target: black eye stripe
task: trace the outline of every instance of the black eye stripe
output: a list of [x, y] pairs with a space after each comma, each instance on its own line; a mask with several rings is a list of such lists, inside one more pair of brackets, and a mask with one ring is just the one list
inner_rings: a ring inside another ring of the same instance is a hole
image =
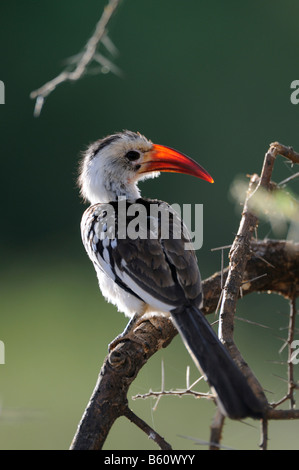
[[135, 151], [130, 151], [128, 152], [127, 152], [125, 156], [129, 161], [133, 161], [138, 160], [140, 156], [139, 152]]

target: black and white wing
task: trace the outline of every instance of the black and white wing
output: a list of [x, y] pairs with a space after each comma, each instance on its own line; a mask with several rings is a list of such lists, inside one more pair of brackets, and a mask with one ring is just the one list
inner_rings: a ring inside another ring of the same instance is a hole
[[[192, 305], [200, 307], [202, 300], [202, 293], [200, 275], [194, 251], [186, 248], [190, 243], [190, 239], [185, 228], [180, 219], [170, 206], [161, 201], [144, 199], [139, 199], [134, 203], [126, 202], [121, 214], [117, 202], [106, 204], [97, 204], [91, 207], [84, 213], [81, 226], [83, 242], [88, 253], [96, 268], [99, 269], [123, 290], [158, 310], [168, 311], [183, 305]], [[154, 211], [151, 210], [153, 205], [169, 212], [169, 221], [168, 226], [163, 228], [162, 211], [158, 212], [158, 216], [153, 216]], [[136, 219], [138, 211], [147, 216]], [[132, 225], [137, 229], [128, 233]], [[121, 226], [121, 220], [125, 220], [125, 226]], [[163, 233], [166, 227], [169, 233]], [[145, 226], [141, 225], [145, 219]]]

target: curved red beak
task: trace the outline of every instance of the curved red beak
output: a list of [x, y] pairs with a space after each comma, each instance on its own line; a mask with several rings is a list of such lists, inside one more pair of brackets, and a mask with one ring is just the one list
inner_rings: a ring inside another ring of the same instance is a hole
[[138, 173], [146, 173], [155, 171], [166, 172], [176, 172], [191, 175], [200, 178], [214, 184], [213, 179], [205, 169], [192, 159], [181, 153], [169, 147], [154, 144], [153, 149], [146, 153]]

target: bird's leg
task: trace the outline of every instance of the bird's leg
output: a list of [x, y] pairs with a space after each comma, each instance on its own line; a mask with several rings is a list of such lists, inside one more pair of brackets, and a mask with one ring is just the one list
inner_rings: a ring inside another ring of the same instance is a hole
[[135, 313], [130, 319], [128, 323], [122, 333], [121, 333], [113, 340], [109, 343], [108, 347], [108, 351], [110, 352], [121, 342], [126, 341], [126, 336], [129, 336], [136, 327], [142, 322], [142, 318], [144, 315], [143, 311], [142, 313]]

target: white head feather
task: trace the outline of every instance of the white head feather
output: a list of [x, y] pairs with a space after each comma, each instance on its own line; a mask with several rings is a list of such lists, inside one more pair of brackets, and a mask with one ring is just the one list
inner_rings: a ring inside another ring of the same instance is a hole
[[[152, 178], [159, 175], [159, 172], [154, 172], [143, 174], [138, 174], [138, 170], [144, 154], [152, 150], [153, 143], [140, 134], [129, 131], [124, 131], [123, 133], [115, 134], [97, 141], [91, 145], [83, 155], [80, 167], [80, 171], [78, 182], [82, 196], [92, 204], [99, 203], [104, 203], [115, 200], [121, 196], [125, 196], [127, 199], [134, 200], [141, 196], [137, 185], [138, 180], [143, 180], [147, 178]], [[126, 156], [129, 152], [138, 152], [140, 157], [131, 162]]]

